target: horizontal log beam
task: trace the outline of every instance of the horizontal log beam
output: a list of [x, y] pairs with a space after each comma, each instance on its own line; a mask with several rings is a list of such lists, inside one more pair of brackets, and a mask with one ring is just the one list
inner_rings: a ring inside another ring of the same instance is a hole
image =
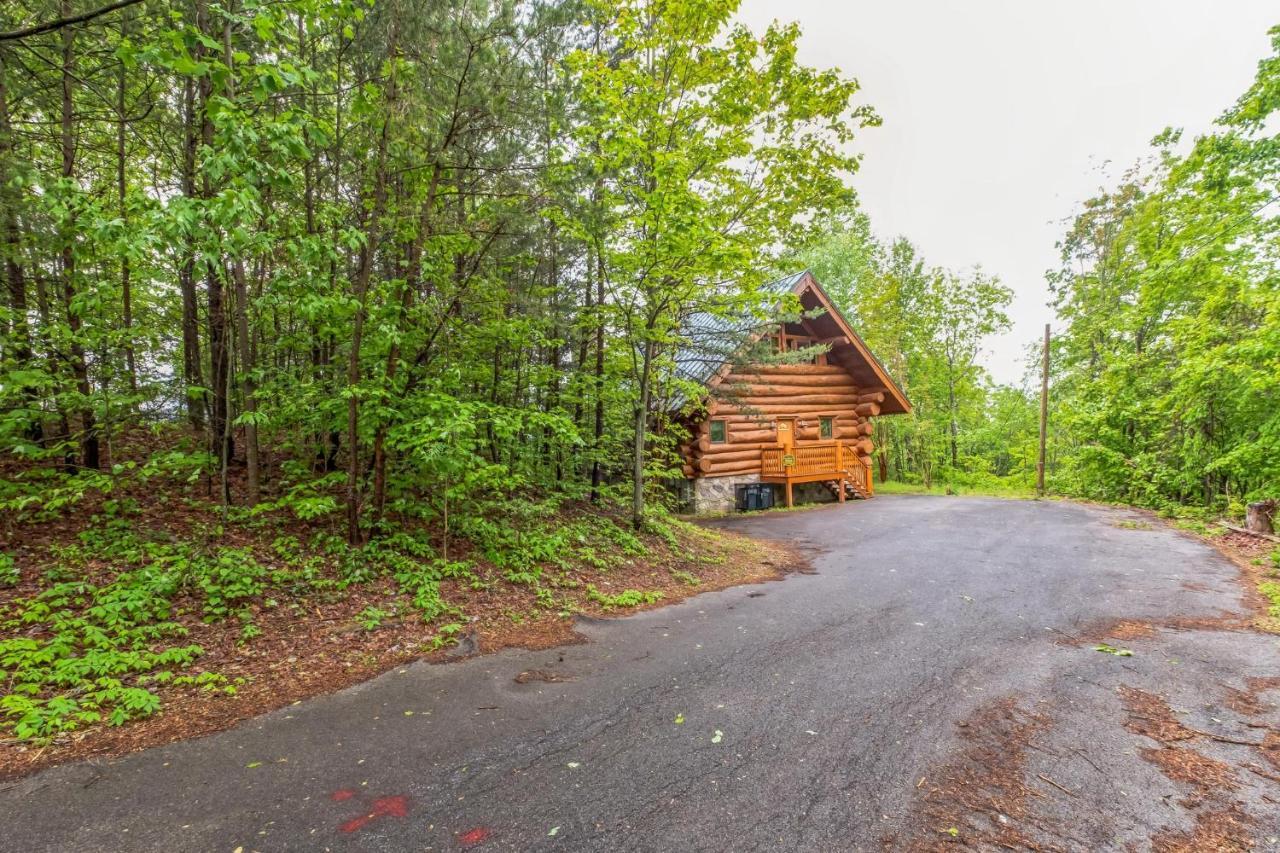
[[745, 404], [740, 408], [716, 413], [716, 417], [731, 414], [759, 414], [770, 420], [780, 417], [797, 418], [840, 417], [852, 417], [858, 404], [848, 403], [797, 403], [790, 401], [783, 403], [757, 403]]
[[733, 400], [717, 400], [716, 405], [717, 412], [722, 408], [733, 410], [740, 410], [748, 407], [788, 405], [800, 406], [811, 405], [845, 405], [852, 409], [860, 404], [856, 395], [836, 392], [825, 393], [817, 389], [812, 389], [810, 393], [792, 395], [784, 397], [741, 398]]
[[730, 373], [722, 381], [729, 386], [823, 386], [834, 383], [850, 386], [856, 384], [848, 371], [837, 365], [804, 365], [824, 371], [821, 373]]
[[780, 446], [776, 440], [769, 439], [767, 440], [736, 442], [712, 445], [712, 449], [700, 455], [711, 456], [718, 456], [727, 453], [746, 451], [757, 451]]
[[729, 445], [739, 445], [745, 443], [776, 443], [776, 431], [768, 429], [731, 431], [729, 435]]
[[762, 448], [740, 448], [730, 451], [719, 451], [712, 453], [705, 454], [700, 458], [708, 461], [712, 467], [724, 464], [746, 461], [753, 461], [758, 463], [761, 458]]
[[765, 375], [847, 375], [846, 371], [840, 366], [803, 364], [778, 364], [776, 365], [765, 365], [753, 366], [750, 372]]
[[742, 397], [754, 396], [765, 397], [787, 396], [797, 394], [828, 393], [841, 393], [856, 397], [862, 394], [852, 381], [822, 381], [801, 383], [770, 381], [766, 383], [739, 383], [729, 386], [723, 393], [717, 392], [717, 399], [728, 399], [733, 396]]
[[747, 474], [760, 472], [761, 466], [759, 462], [737, 462], [714, 466], [704, 473], [708, 476], [725, 476], [737, 474]]

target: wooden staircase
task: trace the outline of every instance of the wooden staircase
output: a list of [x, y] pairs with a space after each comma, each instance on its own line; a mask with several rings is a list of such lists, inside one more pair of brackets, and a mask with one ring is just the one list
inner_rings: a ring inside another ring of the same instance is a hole
[[861, 472], [851, 471], [846, 470], [844, 480], [830, 480], [825, 482], [826, 486], [837, 499], [841, 497], [840, 493], [841, 483], [843, 482], [845, 492], [844, 497], [848, 499], [867, 499], [871, 497], [861, 479]]

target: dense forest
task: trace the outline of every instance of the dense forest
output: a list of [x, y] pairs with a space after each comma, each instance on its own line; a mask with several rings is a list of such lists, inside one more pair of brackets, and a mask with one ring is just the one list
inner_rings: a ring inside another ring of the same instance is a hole
[[[671, 363], [689, 313], [767, 310], [756, 288], [772, 275], [808, 265], [839, 300], [915, 403], [915, 415], [879, 425], [879, 479], [969, 485], [1010, 477], [1025, 485], [1034, 466], [1034, 389], [993, 387], [979, 363], [985, 336], [1008, 329], [1009, 290], [979, 268], [961, 274], [929, 267], [908, 239], [880, 245], [851, 193], [853, 131], [878, 121], [850, 79], [799, 64], [793, 25], [754, 35], [730, 22], [734, 4], [449, 3], [426, 7], [305, 2], [221, 4], [131, 4], [80, 25], [18, 28], [16, 22], [74, 16], [72, 4], [14, 10], [0, 45], [0, 186], [4, 193], [3, 452], [40, 466], [5, 482], [6, 508], [62, 501], [120, 475], [125, 462], [202, 477], [224, 502], [343, 515], [348, 540], [360, 543], [391, 514], [445, 515], [447, 502], [526, 487], [577, 495], [627, 485], [639, 522], [649, 484], [672, 472], [665, 403], [681, 394]], [[1157, 139], [1158, 154], [1086, 206], [1062, 241], [1062, 267], [1049, 273], [1061, 322], [1054, 347], [1051, 487], [1065, 493], [1140, 502], [1202, 502], [1257, 493], [1276, 480], [1275, 300], [1276, 59], [1207, 136], [1182, 153], [1174, 130]], [[142, 425], [167, 429], [162, 453], [131, 460], [117, 447]]]
[[[0, 11], [0, 318], [0, 584], [15, 588], [4, 617], [27, 634], [0, 647], [11, 691], [3, 707], [25, 738], [90, 724], [108, 707], [115, 722], [152, 713], [157, 703], [138, 675], [191, 664], [194, 646], [154, 650], [177, 597], [197, 594], [207, 618], [238, 614], [245, 642], [258, 630], [244, 603], [272, 587], [321, 588], [311, 565], [282, 581], [243, 537], [281, 517], [311, 524], [341, 585], [392, 574], [429, 621], [451, 612], [438, 595], [442, 577], [472, 577], [451, 558], [451, 542], [467, 541], [544, 599], [536, 568], [574, 546], [642, 548], [631, 530], [675, 542], [669, 522], [679, 473], [675, 417], [700, 397], [674, 370], [691, 314], [770, 320], [778, 309], [763, 284], [810, 267], [913, 401], [914, 413], [876, 424], [877, 480], [953, 488], [1026, 489], [1034, 477], [1039, 403], [1033, 351], [1026, 387], [994, 386], [981, 363], [985, 338], [1008, 330], [1011, 291], [983, 269], [938, 270], [907, 237], [881, 243], [857, 201], [852, 138], [881, 121], [850, 76], [804, 65], [794, 24], [753, 32], [734, 22], [735, 0], [456, 0], [427, 4], [393, 0], [125, 0], [95, 9], [67, 0], [17, 0]], [[1049, 271], [1054, 297], [1049, 488], [1056, 493], [1152, 505], [1193, 504], [1222, 510], [1275, 491], [1280, 471], [1280, 299], [1277, 288], [1280, 54], [1262, 62], [1256, 84], [1220, 117], [1216, 132], [1185, 145], [1175, 130], [1159, 136], [1155, 155], [1085, 206], [1061, 242], [1061, 268]], [[163, 500], [201, 535], [197, 550], [132, 529], [148, 500]], [[66, 522], [79, 543], [14, 557], [23, 538]], [[576, 527], [571, 508], [612, 512], [619, 525]], [[91, 586], [65, 567], [93, 563], [109, 563]], [[307, 563], [282, 533], [272, 559]], [[564, 521], [555, 535], [532, 532], [549, 518]], [[85, 648], [109, 662], [85, 669]]]
[[141, 424], [183, 425], [187, 438], [148, 463], [206, 478], [226, 505], [270, 502], [308, 514], [343, 513], [348, 540], [360, 543], [392, 513], [443, 518], [448, 502], [528, 488], [578, 494], [628, 482], [638, 524], [645, 508], [644, 484], [671, 464], [655, 441], [673, 393], [672, 355], [689, 312], [752, 312], [779, 246], [802, 243], [823, 214], [846, 202], [856, 161], [843, 145], [876, 114], [852, 103], [856, 82], [799, 65], [793, 25], [754, 35], [729, 23], [732, 2], [587, 4], [462, 2], [422, 5], [304, 2], [133, 5], [90, 24], [5, 38], [0, 95], [0, 181], [5, 191], [4, 452], [45, 464], [41, 475], [7, 483], [6, 507], [28, 506], [120, 474], [120, 438]]
[[1280, 484], [1280, 264], [1280, 143], [1276, 123], [1280, 113], [1280, 29], [1272, 30], [1275, 54], [1261, 62], [1255, 83], [1218, 117], [1215, 131], [1183, 147], [1177, 130], [1160, 134], [1152, 161], [1138, 165], [1114, 187], [1087, 201], [1061, 243], [1062, 267], [1050, 275], [1057, 312], [1067, 327], [1053, 354], [1061, 489], [1069, 492], [1141, 504], [1183, 503], [1222, 508], [1252, 497], [1275, 497]]

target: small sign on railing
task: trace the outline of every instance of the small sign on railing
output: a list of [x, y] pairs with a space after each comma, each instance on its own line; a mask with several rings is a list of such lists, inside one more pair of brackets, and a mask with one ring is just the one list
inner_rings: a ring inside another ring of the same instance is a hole
[[783, 467], [791, 467], [795, 466], [796, 462], [794, 454], [787, 454], [783, 456], [782, 463]]

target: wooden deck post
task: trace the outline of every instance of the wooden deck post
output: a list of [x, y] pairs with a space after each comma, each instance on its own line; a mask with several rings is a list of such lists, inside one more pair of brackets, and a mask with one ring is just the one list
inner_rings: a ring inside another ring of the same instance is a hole
[[793, 508], [793, 486], [790, 478], [788, 477], [785, 483], [785, 499], [787, 508]]

